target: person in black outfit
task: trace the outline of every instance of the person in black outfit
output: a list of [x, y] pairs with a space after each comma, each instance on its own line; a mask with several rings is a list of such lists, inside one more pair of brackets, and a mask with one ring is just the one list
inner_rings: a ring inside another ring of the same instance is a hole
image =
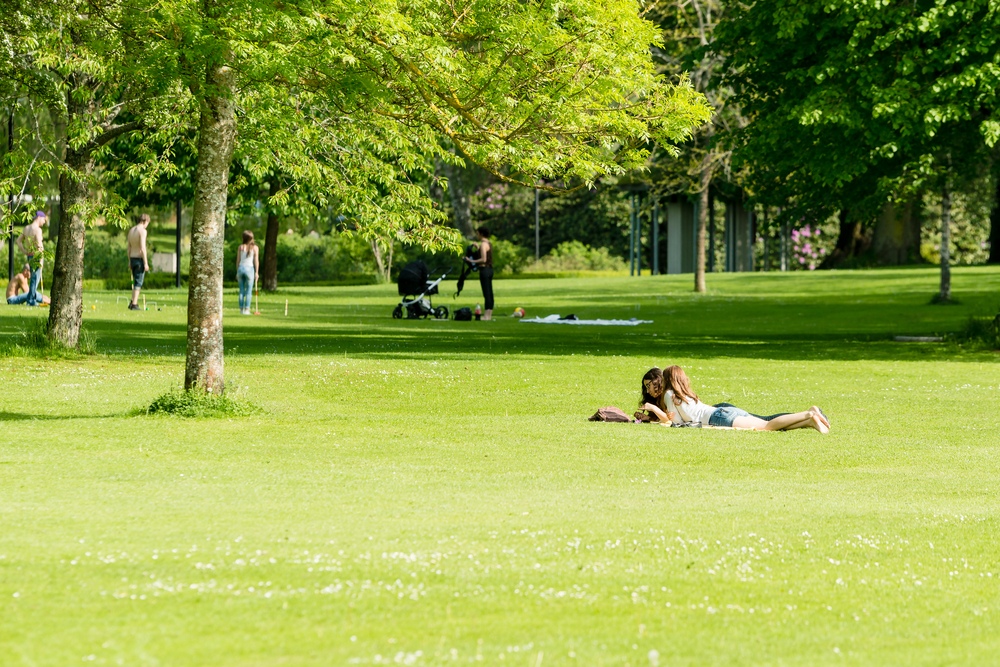
[[491, 320], [494, 303], [492, 283], [493, 275], [493, 260], [492, 245], [489, 240], [490, 234], [489, 229], [481, 225], [476, 231], [478, 240], [473, 245], [480, 250], [480, 257], [476, 259], [465, 258], [468, 262], [480, 265], [479, 276], [484, 299], [484, 307], [483, 320]]

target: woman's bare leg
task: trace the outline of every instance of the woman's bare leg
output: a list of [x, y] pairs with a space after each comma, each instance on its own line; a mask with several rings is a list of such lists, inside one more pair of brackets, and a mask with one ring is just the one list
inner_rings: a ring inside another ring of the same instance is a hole
[[737, 428], [760, 430], [767, 430], [767, 426], [769, 422], [759, 418], [751, 416], [739, 416], [734, 419], [733, 426]]
[[780, 430], [792, 430], [807, 427], [812, 428], [824, 434], [829, 432], [829, 428], [820, 417], [819, 413], [811, 410], [782, 416], [768, 422], [765, 430], [773, 431]]

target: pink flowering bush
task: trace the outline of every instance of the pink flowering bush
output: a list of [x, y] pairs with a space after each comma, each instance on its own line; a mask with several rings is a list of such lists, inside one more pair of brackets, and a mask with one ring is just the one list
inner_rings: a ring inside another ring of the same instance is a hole
[[806, 224], [802, 228], [791, 230], [791, 239], [793, 268], [800, 268], [810, 270], [815, 270], [825, 257], [827, 250], [822, 244], [822, 230], [817, 226]]

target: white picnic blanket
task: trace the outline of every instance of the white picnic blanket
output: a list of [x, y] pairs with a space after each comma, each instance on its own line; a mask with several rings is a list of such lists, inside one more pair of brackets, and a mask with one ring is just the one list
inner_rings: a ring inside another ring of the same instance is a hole
[[598, 319], [586, 320], [580, 319], [570, 320], [560, 319], [560, 314], [553, 314], [543, 318], [520, 319], [521, 323], [550, 323], [580, 325], [600, 325], [607, 326], [611, 325], [622, 326], [632, 326], [654, 322], [650, 320], [641, 320], [634, 318], [627, 320], [618, 320]]

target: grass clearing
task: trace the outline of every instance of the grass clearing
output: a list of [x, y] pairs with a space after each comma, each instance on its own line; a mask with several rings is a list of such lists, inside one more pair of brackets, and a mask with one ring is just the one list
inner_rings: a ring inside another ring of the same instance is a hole
[[[185, 293], [159, 291], [149, 311], [129, 312], [113, 292], [86, 293], [85, 321], [101, 354], [76, 358], [0, 357], [5, 389], [0, 405], [0, 650], [5, 665], [303, 665], [362, 664], [665, 665], [990, 664], [1000, 647], [1000, 557], [998, 553], [998, 353], [947, 344], [894, 344], [891, 336], [957, 333], [969, 319], [997, 312], [1000, 269], [954, 268], [955, 307], [929, 306], [938, 276], [933, 269], [710, 276], [711, 294], [693, 295], [690, 276], [497, 282], [497, 322], [391, 321], [395, 286], [292, 288], [261, 297], [262, 317], [240, 317], [227, 290], [227, 378], [231, 392], [264, 412], [211, 419], [134, 415], [183, 380]], [[600, 405], [634, 410], [643, 371], [668, 362], [684, 365], [701, 397], [762, 413], [820, 405], [833, 421], [833, 432], [749, 433], [586, 422]], [[653, 319], [656, 324], [622, 328], [524, 324], [504, 316], [519, 305], [534, 315]], [[0, 335], [6, 343], [46, 309], [0, 308]], [[440, 295], [435, 304], [475, 305], [479, 286], [471, 283], [460, 300]]]

